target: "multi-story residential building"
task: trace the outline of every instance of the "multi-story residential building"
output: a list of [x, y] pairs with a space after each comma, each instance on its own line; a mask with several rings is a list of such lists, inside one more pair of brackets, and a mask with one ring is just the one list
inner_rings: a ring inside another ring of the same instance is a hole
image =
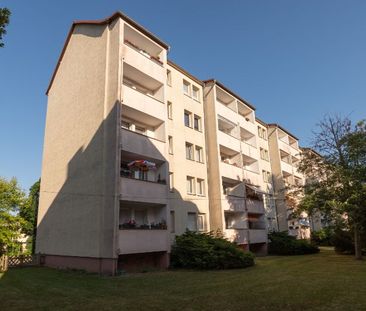
[[299, 148], [298, 139], [278, 124], [268, 124], [268, 134], [272, 173], [275, 192], [278, 224], [280, 231], [289, 231], [290, 234], [301, 238], [310, 238], [310, 230], [309, 221], [306, 213], [301, 213], [300, 217], [294, 217], [293, 213], [296, 209], [298, 198], [290, 195], [290, 191], [294, 186], [298, 186], [304, 184], [304, 176], [298, 171], [297, 166], [301, 159], [301, 149]]
[[207, 141], [209, 187], [210, 215], [211, 229], [221, 229], [228, 238], [236, 242], [243, 247], [259, 253], [265, 253], [267, 244], [266, 216], [263, 199], [263, 195], [268, 193], [267, 183], [271, 182], [269, 178], [262, 179], [262, 171], [267, 171], [260, 160], [260, 154], [263, 143], [259, 144], [259, 140], [255, 116], [255, 108], [216, 80], [206, 80], [205, 85], [205, 118]]
[[42, 177], [38, 219], [37, 252], [45, 253], [45, 264], [51, 266], [80, 268], [103, 273], [115, 273], [119, 262], [130, 266], [142, 260], [167, 267], [170, 248], [169, 220], [169, 177], [166, 91], [167, 55], [168, 45], [123, 14], [117, 13], [102, 21], [81, 21], [73, 23], [49, 87], [42, 171]]
[[101, 273], [113, 274], [119, 268], [123, 269], [141, 265], [165, 267], [169, 264], [169, 253], [174, 237], [188, 230], [205, 232], [218, 229], [242, 247], [260, 254], [267, 253], [267, 231], [289, 228], [287, 209], [277, 190], [289, 182], [295, 183], [302, 180], [296, 169], [299, 153], [296, 138], [277, 125], [269, 125], [256, 118], [253, 106], [216, 80], [201, 81], [167, 59], [168, 45], [124, 14], [118, 12], [108, 18], [98, 21], [81, 21], [73, 23], [48, 88], [48, 103], [44, 144], [36, 251], [43, 254], [47, 266], [79, 268]]
[[209, 217], [207, 175], [206, 144], [205, 135], [204, 105], [203, 100], [203, 82], [194, 77], [177, 65], [168, 60], [167, 71], [167, 100], [166, 104], [167, 112], [167, 128], [169, 149], [168, 156], [170, 184], [170, 189], [168, 197], [169, 201], [171, 221], [170, 233], [173, 241], [175, 236], [183, 233], [188, 229], [192, 231], [206, 231], [210, 230]]

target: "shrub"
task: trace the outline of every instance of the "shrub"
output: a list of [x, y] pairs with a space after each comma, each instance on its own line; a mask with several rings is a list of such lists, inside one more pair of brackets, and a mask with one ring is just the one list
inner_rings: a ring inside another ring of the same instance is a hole
[[319, 252], [319, 248], [316, 246], [311, 244], [306, 240], [299, 240], [295, 237], [291, 236], [286, 232], [271, 232], [268, 237], [270, 242], [269, 245], [269, 250], [268, 248], [270, 254], [279, 255], [297, 255], [310, 254]]
[[177, 268], [204, 269], [231, 269], [248, 267], [254, 265], [254, 258], [253, 254], [244, 251], [235, 244], [218, 235], [212, 233], [198, 233], [188, 231], [181, 236], [177, 236], [175, 243], [172, 248], [171, 257], [171, 266]]
[[337, 230], [336, 230], [332, 240], [332, 245], [333, 243], [336, 252], [339, 253], [354, 254], [355, 252], [354, 246], [352, 232], [339, 229]]
[[328, 228], [324, 228], [318, 231], [311, 232], [311, 242], [316, 245], [323, 246], [331, 246], [333, 245], [334, 231], [332, 228], [326, 227]]

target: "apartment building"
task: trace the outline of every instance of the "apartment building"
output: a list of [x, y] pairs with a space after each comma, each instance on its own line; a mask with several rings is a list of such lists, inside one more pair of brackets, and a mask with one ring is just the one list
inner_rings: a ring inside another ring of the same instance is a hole
[[217, 80], [206, 80], [205, 85], [205, 118], [207, 142], [208, 166], [208, 174], [210, 218], [211, 228], [222, 230], [229, 239], [236, 242], [244, 248], [259, 253], [266, 253], [268, 217], [274, 216], [269, 203], [274, 201], [270, 199], [272, 193], [269, 160], [268, 144], [264, 135], [259, 137], [258, 125], [255, 115], [255, 108], [249, 103], [237, 95]]
[[177, 65], [168, 60], [167, 69], [167, 98], [166, 107], [167, 111], [168, 155], [170, 188], [168, 197], [170, 205], [170, 224], [171, 240], [174, 241], [175, 235], [183, 234], [187, 229], [192, 231], [205, 232], [210, 230], [208, 196], [206, 148], [203, 91], [203, 82], [194, 77]]
[[[300, 154], [296, 138], [278, 125], [269, 125], [255, 117], [255, 107], [216, 80], [201, 81], [166, 58], [170, 46], [122, 13], [118, 12], [101, 21], [76, 21], [72, 25], [47, 91], [48, 100], [43, 157], [36, 251], [43, 253], [46, 266], [76, 268], [106, 274], [114, 274], [117, 270], [149, 265], [168, 267], [170, 250], [175, 237], [188, 230], [202, 232], [219, 229], [229, 239], [258, 254], [265, 254], [267, 247], [267, 231], [290, 228], [287, 208], [278, 191], [287, 182], [295, 183], [302, 178], [295, 169]], [[288, 161], [283, 160], [287, 151]]]
[[287, 231], [292, 235], [302, 238], [310, 239], [310, 226], [308, 216], [305, 212], [301, 213], [300, 217], [296, 217], [292, 214], [296, 209], [299, 197], [289, 195], [294, 186], [303, 185], [305, 181], [304, 176], [298, 171], [297, 167], [301, 159], [301, 150], [298, 143], [298, 138], [279, 125], [277, 124], [268, 124], [268, 135], [272, 174], [276, 200], [276, 204], [278, 224], [280, 231]]

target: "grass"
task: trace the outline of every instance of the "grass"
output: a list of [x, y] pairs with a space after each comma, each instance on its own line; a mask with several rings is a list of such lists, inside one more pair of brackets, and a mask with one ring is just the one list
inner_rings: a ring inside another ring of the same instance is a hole
[[354, 260], [351, 256], [337, 255], [330, 249], [322, 248], [320, 254], [288, 257], [274, 257], [258, 258], [255, 267], [239, 270], [198, 272], [194, 271], [174, 271], [133, 274], [116, 277], [101, 277], [80, 272], [62, 271], [45, 268], [25, 268], [11, 269], [0, 277], [0, 309], [9, 310], [174, 310], [323, 310], [366, 310], [366, 263]]

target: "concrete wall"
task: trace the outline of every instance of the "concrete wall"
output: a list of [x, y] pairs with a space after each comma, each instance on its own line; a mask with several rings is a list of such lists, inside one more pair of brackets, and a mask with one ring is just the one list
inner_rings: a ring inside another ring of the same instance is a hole
[[[211, 229], [209, 218], [210, 212], [208, 206], [209, 186], [207, 183], [208, 178], [207, 173], [207, 154], [205, 136], [205, 126], [203, 96], [203, 91], [202, 86], [180, 69], [168, 64], [168, 69], [171, 73], [171, 86], [166, 86], [166, 99], [172, 103], [172, 119], [167, 119], [167, 135], [173, 136], [173, 154], [168, 154], [169, 166], [169, 171], [173, 173], [173, 191], [168, 194], [170, 211], [174, 211], [175, 219], [175, 232], [171, 234], [172, 241], [175, 235], [180, 235], [186, 231], [188, 223], [188, 213], [202, 214], [205, 219], [205, 226], [207, 231]], [[197, 161], [196, 155], [194, 150], [194, 160], [190, 160], [186, 159], [185, 142], [190, 143], [203, 149], [203, 163]], [[201, 131], [196, 130], [185, 126], [184, 121], [184, 111], [186, 110], [192, 113], [192, 123], [194, 114], [201, 118]], [[183, 80], [188, 82], [199, 90], [199, 101], [183, 93]], [[196, 194], [187, 194], [187, 176], [195, 177], [196, 183]], [[197, 179], [204, 179], [204, 195], [198, 195], [198, 188]]]
[[119, 179], [117, 174], [119, 132], [118, 125], [119, 111], [120, 65], [120, 20], [117, 19], [109, 25], [75, 25], [73, 32], [49, 93], [44, 144], [36, 251], [51, 255], [109, 258], [116, 258], [116, 245], [117, 215], [119, 206], [117, 195]]

